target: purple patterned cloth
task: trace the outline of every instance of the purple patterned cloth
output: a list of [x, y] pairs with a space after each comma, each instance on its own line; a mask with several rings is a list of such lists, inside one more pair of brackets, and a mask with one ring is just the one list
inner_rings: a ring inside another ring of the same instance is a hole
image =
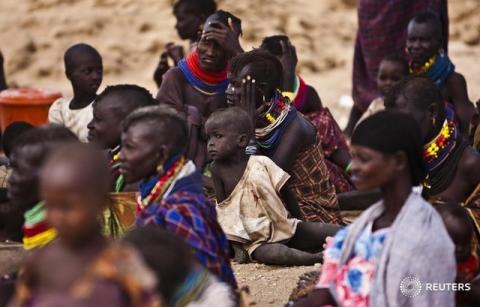
[[158, 203], [154, 203], [145, 208], [140, 214], [137, 219], [137, 226], [143, 226], [149, 224], [154, 224], [159, 225], [182, 238], [188, 244], [192, 247], [197, 260], [213, 273], [221, 280], [236, 288], [236, 283], [234, 275], [230, 265], [229, 249], [229, 245], [225, 235], [217, 219], [215, 205], [208, 200], [203, 193], [202, 189], [200, 173], [197, 171], [191, 175], [183, 178], [177, 181], [169, 195]]

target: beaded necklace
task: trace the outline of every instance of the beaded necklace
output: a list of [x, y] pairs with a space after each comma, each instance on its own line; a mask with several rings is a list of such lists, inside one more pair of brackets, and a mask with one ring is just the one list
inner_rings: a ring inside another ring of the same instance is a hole
[[454, 148], [456, 144], [457, 136], [458, 131], [457, 131], [455, 123], [453, 110], [447, 107], [447, 115], [445, 120], [439, 133], [434, 139], [424, 146], [423, 156], [429, 172], [433, 171], [445, 161]]
[[277, 91], [271, 100], [273, 100], [268, 110], [264, 113], [258, 116], [256, 122], [256, 129], [255, 129], [257, 137], [262, 137], [269, 134], [272, 130], [276, 128], [286, 117], [291, 106], [290, 101], [281, 95], [281, 93]]
[[158, 180], [147, 196], [143, 199], [141, 195], [138, 196], [137, 201], [137, 212], [141, 212], [153, 202], [161, 198], [167, 190], [172, 182], [173, 182], [178, 174], [182, 169], [186, 162], [185, 158], [182, 157], [176, 161]]
[[196, 49], [188, 54], [186, 58], [179, 61], [178, 67], [190, 85], [202, 94], [210, 96], [224, 93], [229, 83], [227, 76], [227, 67], [220, 72], [208, 72], [203, 70], [200, 65], [198, 53]]
[[426, 61], [421, 67], [414, 69], [413, 66], [413, 62], [411, 61], [409, 62], [409, 66], [410, 74], [418, 75], [422, 75], [429, 71], [432, 66], [433, 66], [437, 58], [437, 54], [435, 54]]

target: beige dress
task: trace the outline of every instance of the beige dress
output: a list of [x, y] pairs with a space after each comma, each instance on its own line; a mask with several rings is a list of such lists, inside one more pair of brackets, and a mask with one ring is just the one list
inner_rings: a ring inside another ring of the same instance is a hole
[[63, 98], [63, 97], [56, 100], [51, 106], [49, 110], [48, 119], [50, 123], [58, 124], [63, 125], [69, 129], [83, 142], [88, 142], [87, 135], [88, 137], [88, 131], [87, 124], [92, 120], [93, 116], [93, 110], [92, 103], [88, 105], [88, 106], [78, 110], [71, 110], [69, 106], [71, 98]]
[[256, 248], [262, 244], [280, 242], [290, 239], [295, 233], [299, 220], [290, 217], [280, 197], [279, 192], [290, 176], [266, 156], [251, 156], [243, 175], [229, 197], [217, 205], [218, 220], [229, 240], [243, 243], [246, 250], [250, 256]]

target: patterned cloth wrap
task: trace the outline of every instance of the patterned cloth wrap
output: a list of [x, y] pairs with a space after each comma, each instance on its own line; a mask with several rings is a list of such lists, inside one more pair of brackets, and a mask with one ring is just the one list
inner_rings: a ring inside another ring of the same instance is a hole
[[338, 300], [343, 302], [343, 306], [368, 306], [371, 287], [373, 283], [375, 268], [377, 262], [380, 256], [386, 237], [388, 236], [389, 228], [382, 229], [372, 232], [372, 222], [361, 232], [354, 246], [351, 259], [343, 267], [339, 267], [341, 251], [346, 237], [348, 233], [349, 227], [343, 228], [337, 233], [333, 239], [328, 240], [324, 260], [321, 277], [316, 288], [329, 288], [332, 281], [336, 284]]
[[291, 178], [289, 182], [289, 186], [296, 195], [300, 208], [304, 216], [305, 221], [330, 223], [337, 224], [343, 224], [338, 203], [333, 185], [330, 183], [328, 170], [326, 166], [320, 144], [316, 143], [298, 154], [298, 158], [295, 162], [291, 172]]
[[[217, 220], [215, 205], [206, 198], [202, 189], [202, 176], [196, 169], [194, 163], [190, 161], [182, 168], [187, 171], [181, 171], [175, 180], [164, 194], [155, 199], [139, 213], [137, 220], [137, 226], [143, 226], [149, 224], [157, 224], [184, 239], [193, 249], [197, 260], [220, 279], [236, 288], [236, 282], [230, 265], [229, 246], [227, 239]], [[142, 186], [151, 187], [155, 186], [145, 181]], [[140, 192], [144, 198], [149, 193], [145, 191]]]
[[331, 159], [332, 154], [338, 149], [343, 149], [348, 151], [349, 149], [344, 136], [340, 128], [328, 108], [321, 107], [320, 110], [312, 112], [305, 113], [303, 109], [308, 99], [308, 86], [302, 78], [297, 75], [295, 81], [295, 86], [293, 103], [294, 107], [304, 115], [315, 126], [317, 133], [317, 138], [320, 143], [325, 156], [325, 160], [330, 176], [330, 181], [334, 186], [337, 194], [354, 190], [353, 184], [352, 184], [348, 175], [341, 167], [334, 163]]

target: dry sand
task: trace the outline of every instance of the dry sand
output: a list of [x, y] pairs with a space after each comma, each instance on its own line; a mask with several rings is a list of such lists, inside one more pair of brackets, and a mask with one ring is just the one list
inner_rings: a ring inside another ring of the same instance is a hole
[[[104, 58], [105, 74], [103, 86], [120, 83], [135, 83], [146, 87], [155, 93], [156, 89], [151, 77], [161, 51], [166, 43], [178, 40], [175, 33], [170, 0], [0, 0], [0, 49], [5, 56], [7, 80], [11, 85], [42, 87], [61, 90], [66, 95], [70, 95], [70, 86], [64, 76], [62, 58], [64, 50], [71, 44], [82, 41], [96, 46]], [[317, 88], [325, 104], [329, 106], [341, 125], [345, 125], [348, 108], [341, 106], [339, 102], [343, 95], [349, 96], [351, 88], [351, 70], [353, 51], [353, 42], [356, 30], [355, 0], [221, 0], [219, 6], [234, 13], [243, 19], [244, 35], [242, 40], [244, 48], [248, 50], [258, 45], [264, 36], [283, 32], [288, 34], [296, 46], [299, 54], [299, 69], [306, 80]], [[480, 0], [450, 0], [451, 37], [450, 54], [459, 72], [464, 74], [468, 82], [471, 101], [480, 99], [480, 71], [478, 63], [480, 56]], [[299, 275], [313, 267], [277, 268], [254, 264], [234, 266], [240, 283], [249, 285], [259, 306], [280, 306], [284, 304]]]

